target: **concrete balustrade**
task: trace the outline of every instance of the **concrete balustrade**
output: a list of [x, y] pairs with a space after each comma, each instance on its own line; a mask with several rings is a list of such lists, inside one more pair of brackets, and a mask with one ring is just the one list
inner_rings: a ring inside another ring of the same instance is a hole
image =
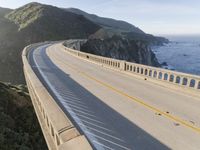
[[70, 53], [76, 55], [80, 57], [99, 64], [107, 66], [111, 68], [117, 69], [137, 75], [144, 77], [145, 79], [149, 78], [154, 80], [161, 81], [171, 84], [177, 85], [180, 87], [184, 87], [189, 89], [193, 89], [197, 91], [200, 91], [200, 76], [183, 73], [175, 71], [159, 68], [143, 65], [135, 63], [127, 62], [126, 61], [109, 58], [104, 57], [82, 52], [68, 48], [63, 45], [61, 45], [61, 47]]
[[[69, 149], [78, 150], [92, 150], [92, 148], [87, 140], [83, 134], [82, 136], [79, 132], [68, 118], [64, 112], [63, 112], [55, 101], [51, 96], [43, 85], [37, 77], [29, 64], [27, 57], [29, 51], [32, 49], [44, 44], [45, 43], [37, 43], [39, 44], [34, 44], [27, 47], [23, 50], [22, 56], [24, 68], [24, 72], [26, 81], [29, 91], [34, 108], [41, 127], [46, 141], [49, 149], [54, 150], [65, 150]], [[77, 51], [72, 51], [70, 52], [74, 54], [72, 55], [77, 55]]]

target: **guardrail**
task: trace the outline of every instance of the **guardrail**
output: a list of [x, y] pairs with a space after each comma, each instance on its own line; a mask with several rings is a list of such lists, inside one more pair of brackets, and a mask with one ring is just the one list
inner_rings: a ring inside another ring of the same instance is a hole
[[91, 146], [87, 140], [83, 134], [82, 136], [67, 117], [65, 113], [63, 112], [55, 101], [51, 96], [43, 85], [37, 77], [36, 75], [29, 64], [27, 57], [29, 51], [32, 49], [44, 44], [40, 43], [37, 44], [35, 44], [25, 47], [22, 54], [24, 72], [26, 81], [29, 91], [34, 108], [41, 127], [46, 141], [49, 149], [54, 150], [65, 150], [69, 149], [78, 150], [92, 150]]
[[148, 66], [135, 63], [109, 58], [104, 57], [82, 52], [68, 48], [63, 45], [62, 46], [63, 48], [70, 53], [79, 57], [89, 60], [93, 62], [107, 66], [112, 68], [131, 73], [138, 75], [139, 75], [145, 78], [145, 80], [148, 78], [155, 79], [158, 81], [164, 81], [164, 82], [172, 84], [191, 89], [198, 91], [200, 91], [200, 76], [183, 73], [169, 70], [165, 69]]

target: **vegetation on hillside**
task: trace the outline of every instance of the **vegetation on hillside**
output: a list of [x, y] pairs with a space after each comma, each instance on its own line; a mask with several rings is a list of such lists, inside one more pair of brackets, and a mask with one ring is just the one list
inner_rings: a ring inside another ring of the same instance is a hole
[[0, 150], [46, 150], [47, 148], [46, 143], [43, 137], [38, 121], [34, 112], [28, 92], [26, 86], [20, 85], [16, 86], [9, 84], [7, 84], [0, 82]]
[[45, 5], [37, 3], [30, 3], [13, 11], [6, 16], [9, 20], [13, 22], [17, 25], [19, 26], [19, 30], [22, 30], [32, 34], [33, 34], [37, 33], [36, 37], [42, 40], [58, 40], [72, 38], [86, 38], [91, 34], [98, 30], [100, 28], [99, 26], [83, 17], [83, 16], [64, 11], [64, 10], [59, 8], [47, 5]]
[[69, 9], [65, 9], [65, 10], [76, 14], [83, 15], [83, 16], [97, 24], [106, 29], [113, 30], [111, 31], [117, 32], [115, 31], [122, 32], [131, 32], [144, 34], [144, 32], [142, 30], [127, 22], [120, 20], [111, 19], [111, 18], [100, 17], [96, 15], [87, 13], [79, 9], [75, 8], [67, 8]]

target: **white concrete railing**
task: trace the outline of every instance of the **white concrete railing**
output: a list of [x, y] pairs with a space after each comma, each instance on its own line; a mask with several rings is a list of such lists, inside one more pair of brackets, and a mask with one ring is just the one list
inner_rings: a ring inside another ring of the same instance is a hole
[[143, 77], [146, 79], [148, 78], [155, 79], [158, 81], [164, 81], [164, 82], [184, 87], [191, 89], [198, 90], [200, 91], [200, 76], [183, 73], [169, 70], [165, 69], [148, 66], [135, 63], [128, 62], [120, 60], [108, 58], [91, 54], [68, 48], [63, 45], [62, 46], [63, 48], [72, 54], [85, 59], [104, 65], [110, 67], [121, 70], [127, 72], [142, 76]]
[[24, 48], [22, 56], [24, 68], [24, 71], [25, 77], [31, 98], [36, 114], [43, 132], [46, 141], [49, 149], [54, 150], [65, 150], [69, 149], [78, 150], [92, 150], [91, 146], [87, 140], [84, 135], [81, 135], [72, 123], [60, 108], [37, 77], [36, 75], [29, 64], [27, 57], [28, 53], [32, 48], [36, 48], [38, 46], [43, 44], [34, 44]]

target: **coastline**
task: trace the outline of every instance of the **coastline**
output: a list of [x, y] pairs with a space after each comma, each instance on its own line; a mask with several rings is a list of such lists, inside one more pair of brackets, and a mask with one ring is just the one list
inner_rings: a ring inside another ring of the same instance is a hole
[[180, 72], [192, 74], [196, 75], [200, 75], [200, 38], [198, 38], [199, 36], [192, 37], [192, 36], [187, 37], [185, 36], [181, 37], [179, 36], [175, 37], [175, 35], [173, 38], [167, 37], [171, 41], [167, 44], [162, 45], [164, 46], [154, 46], [153, 45], [152, 50], [155, 54], [160, 64], [165, 64], [161, 66], [163, 68], [171, 70], [175, 70]]

